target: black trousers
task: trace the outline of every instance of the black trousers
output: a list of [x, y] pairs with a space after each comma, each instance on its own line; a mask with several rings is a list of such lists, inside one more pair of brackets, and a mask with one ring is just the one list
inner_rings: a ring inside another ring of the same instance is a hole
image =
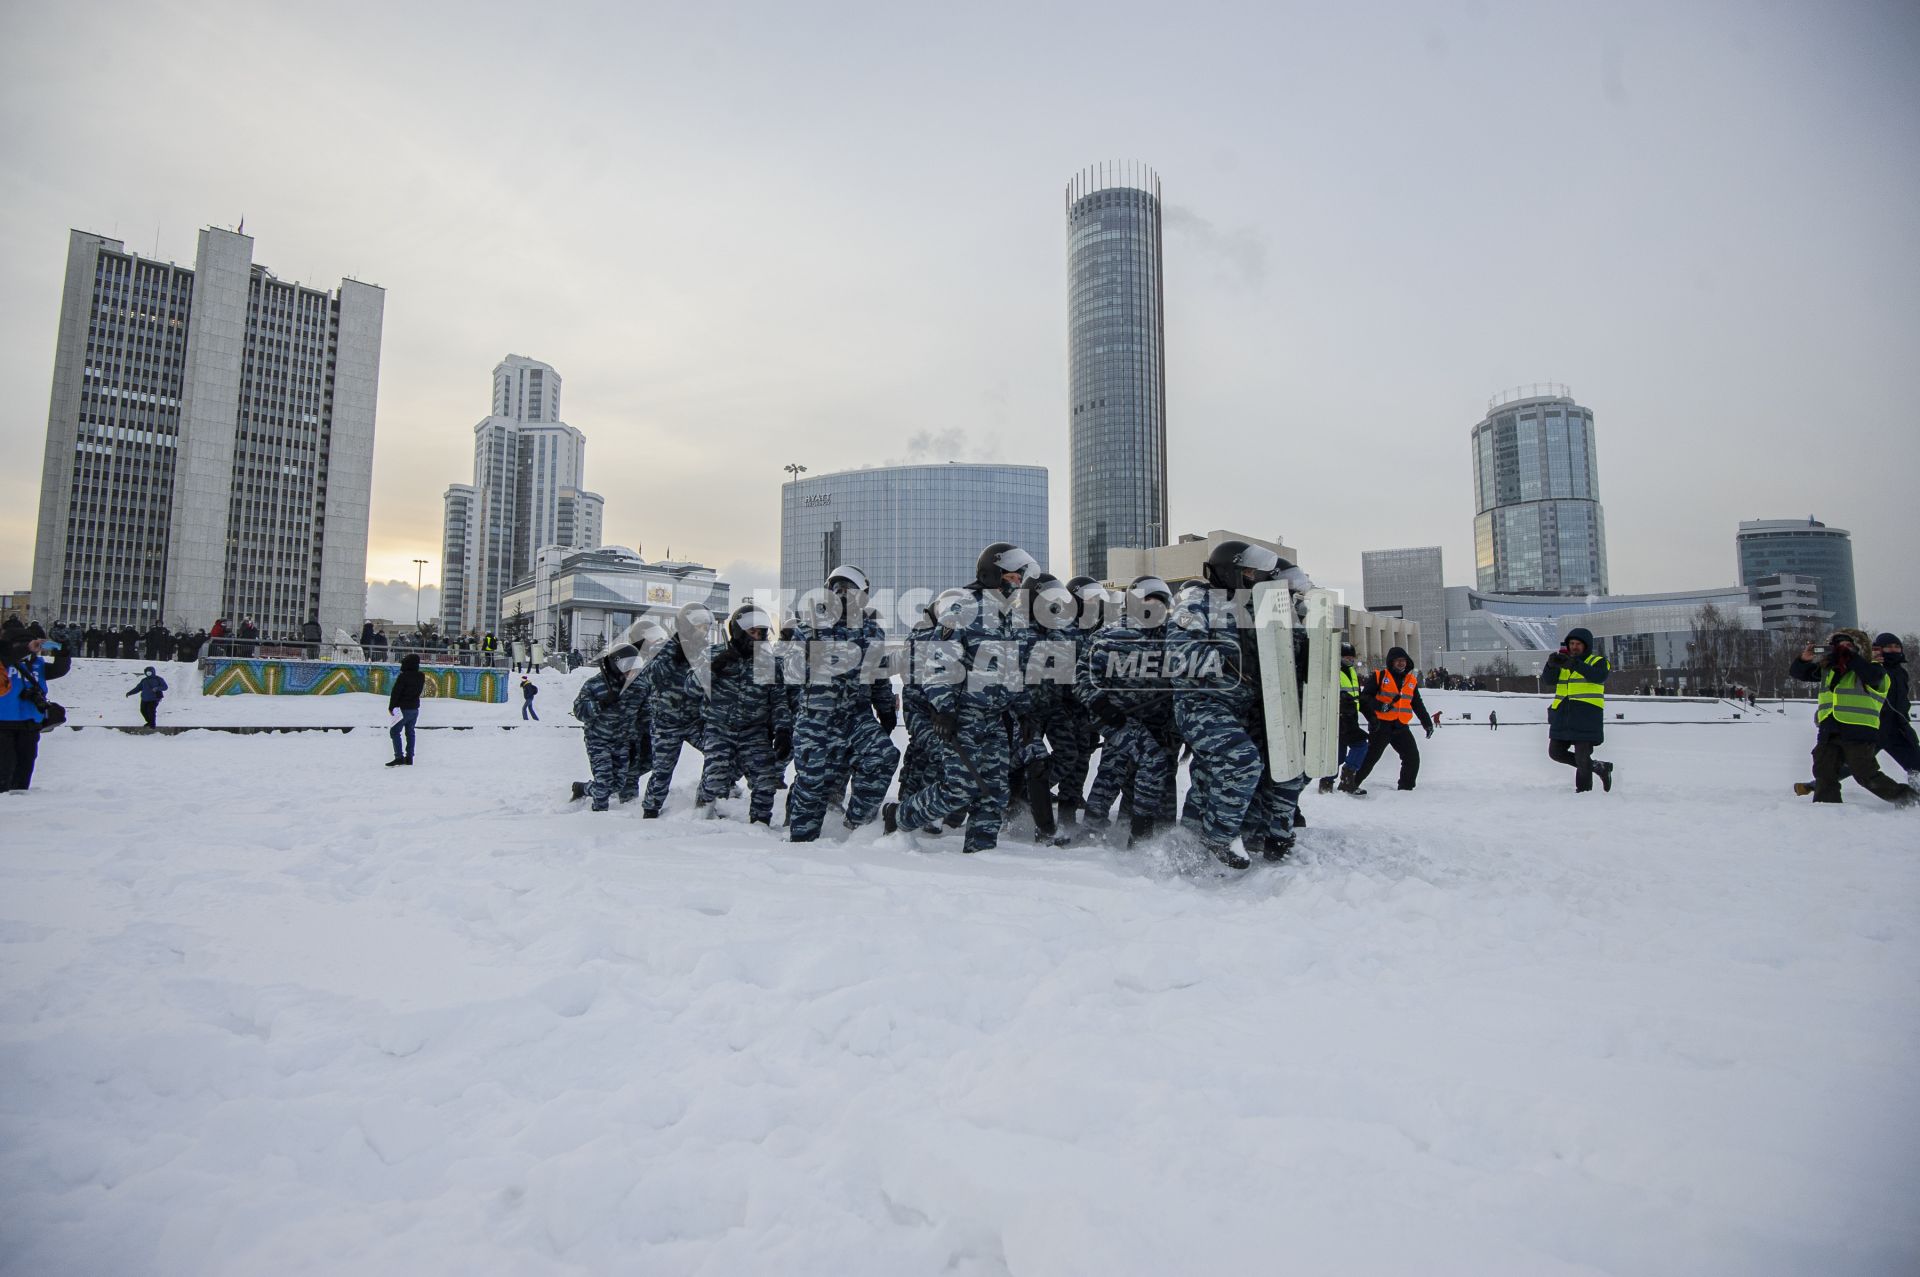
[[1817, 741], [1812, 754], [1815, 789], [1813, 799], [1816, 803], [1838, 803], [1842, 801], [1840, 786], [1843, 766], [1858, 784], [1886, 801], [1899, 801], [1912, 797], [1909, 787], [1888, 777], [1880, 770], [1877, 759], [1880, 742], [1847, 739], [1832, 735], [1823, 735]]
[[1920, 771], [1920, 747], [1911, 738], [1894, 733], [1883, 731], [1879, 744], [1879, 749], [1884, 752], [1900, 766], [1909, 772]]
[[1593, 757], [1594, 744], [1590, 742], [1573, 742], [1562, 740], [1550, 740], [1548, 755], [1553, 761], [1573, 767], [1576, 772], [1576, 792], [1586, 792], [1592, 789], [1592, 770], [1596, 761]]
[[141, 713], [146, 726], [150, 728], [157, 726], [156, 717], [158, 702], [143, 699], [140, 703]]
[[0, 792], [15, 789], [25, 790], [29, 788], [37, 759], [40, 725], [36, 722], [0, 722]]
[[1376, 719], [1371, 723], [1368, 752], [1355, 783], [1363, 783], [1390, 746], [1400, 758], [1398, 788], [1405, 790], [1415, 789], [1420, 762], [1418, 748], [1409, 725], [1404, 723]]

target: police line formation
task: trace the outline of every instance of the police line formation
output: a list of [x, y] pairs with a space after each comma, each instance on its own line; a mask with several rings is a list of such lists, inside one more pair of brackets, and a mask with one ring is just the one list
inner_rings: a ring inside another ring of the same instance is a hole
[[[1410, 654], [1393, 647], [1383, 668], [1363, 672], [1331, 624], [1331, 600], [1298, 567], [1261, 546], [1227, 540], [1209, 553], [1201, 579], [1171, 583], [1146, 575], [1117, 596], [1089, 576], [1060, 582], [1017, 546], [998, 541], [981, 552], [972, 583], [937, 595], [904, 640], [889, 640], [868, 602], [869, 580], [857, 566], [840, 566], [781, 621], [751, 601], [726, 618], [724, 643], [708, 646], [716, 618], [697, 603], [678, 612], [673, 631], [644, 621], [605, 653], [575, 699], [593, 779], [573, 787], [597, 811], [638, 798], [648, 819], [662, 814], [683, 743], [704, 754], [696, 806], [708, 815], [745, 780], [751, 821], [772, 824], [776, 792], [786, 786], [789, 840], [817, 840], [831, 810], [849, 830], [881, 820], [888, 834], [962, 832], [964, 852], [994, 847], [1009, 812], [1024, 806], [1039, 839], [1058, 843], [1120, 835], [1130, 847], [1159, 836], [1237, 869], [1285, 858], [1293, 847], [1304, 786], [1356, 795], [1389, 748], [1399, 756], [1398, 789], [1414, 789], [1421, 763], [1411, 724], [1434, 731]], [[1850, 633], [1795, 674], [1822, 683], [1815, 798], [1836, 802], [1842, 766], [1884, 798], [1910, 803], [1913, 791], [1878, 772], [1870, 743], [1891, 693], [1884, 669], [1840, 650], [1865, 636]], [[1572, 768], [1576, 792], [1613, 789], [1616, 768], [1592, 752], [1602, 741], [1608, 664], [1585, 629], [1574, 629], [1549, 661], [1551, 758]], [[1185, 804], [1177, 803], [1176, 768], [1184, 758], [1190, 773]], [[891, 740], [901, 711], [909, 734], [904, 757]], [[887, 801], [897, 771], [898, 801]]]

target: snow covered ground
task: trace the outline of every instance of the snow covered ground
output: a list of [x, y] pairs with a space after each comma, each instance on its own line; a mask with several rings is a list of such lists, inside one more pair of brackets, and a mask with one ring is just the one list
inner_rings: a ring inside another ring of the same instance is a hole
[[[384, 735], [50, 734], [32, 794], [0, 798], [0, 1272], [15, 1274], [941, 1273], [1820, 1274], [1920, 1272], [1920, 820], [1850, 788], [1846, 807], [1817, 809], [1790, 796], [1811, 742], [1805, 707], [1733, 721], [1731, 707], [1649, 707], [1723, 719], [1620, 725], [1603, 752], [1620, 764], [1617, 792], [1575, 797], [1568, 772], [1545, 761], [1538, 699], [1433, 696], [1434, 706], [1476, 718], [1426, 741], [1419, 789], [1393, 793], [1389, 760], [1368, 799], [1312, 798], [1298, 863], [1224, 882], [1171, 875], [1155, 857], [1104, 849], [911, 850], [872, 831], [800, 848], [744, 823], [689, 818], [690, 752], [666, 820], [567, 805], [565, 783], [585, 770], [553, 675], [542, 730], [423, 733], [415, 769], [383, 769]], [[161, 720], [288, 721], [319, 710], [378, 728], [375, 697], [198, 699], [169, 699]], [[79, 721], [138, 722], [118, 673], [97, 670], [56, 687]], [[426, 720], [517, 723], [517, 708], [428, 704]]]

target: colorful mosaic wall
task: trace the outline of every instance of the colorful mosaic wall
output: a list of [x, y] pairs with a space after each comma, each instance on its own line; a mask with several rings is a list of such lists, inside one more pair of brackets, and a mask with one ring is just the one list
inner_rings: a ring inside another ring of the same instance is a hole
[[[388, 695], [400, 667], [387, 664], [348, 664], [313, 661], [212, 658], [201, 662], [204, 695], [327, 695], [354, 692]], [[504, 671], [471, 668], [423, 666], [424, 696], [504, 704], [508, 696], [508, 678]]]

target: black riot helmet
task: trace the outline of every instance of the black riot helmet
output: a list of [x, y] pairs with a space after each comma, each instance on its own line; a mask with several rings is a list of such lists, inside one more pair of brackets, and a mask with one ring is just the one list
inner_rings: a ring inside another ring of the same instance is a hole
[[639, 665], [641, 658], [639, 650], [631, 644], [621, 643], [607, 649], [599, 659], [599, 669], [609, 685], [616, 688], [622, 688]]
[[1068, 588], [1052, 573], [1040, 572], [1024, 582], [1030, 593], [1029, 610], [1032, 623], [1043, 629], [1054, 630], [1065, 628], [1074, 622], [1078, 606]]
[[731, 651], [741, 658], [750, 656], [753, 642], [767, 640], [772, 636], [773, 628], [771, 618], [757, 606], [749, 603], [739, 606], [730, 616], [727, 623], [727, 642]]
[[1156, 629], [1166, 622], [1174, 596], [1173, 588], [1164, 580], [1154, 575], [1142, 575], [1132, 582], [1124, 598], [1124, 605], [1128, 619], [1132, 624], [1144, 629]]
[[1068, 581], [1067, 588], [1076, 600], [1079, 611], [1079, 622], [1083, 629], [1090, 631], [1103, 625], [1111, 609], [1111, 599], [1104, 585], [1098, 579], [1085, 575], [1079, 575]]
[[[982, 551], [977, 561], [975, 585], [983, 591], [1009, 595], [1031, 574], [1038, 571], [1039, 565], [1027, 552], [1009, 542], [1000, 541], [991, 544]], [[1005, 580], [1008, 575], [1017, 576], [1019, 580], [1010, 585]]]
[[1214, 588], [1235, 591], [1248, 588], [1257, 582], [1274, 579], [1293, 565], [1272, 551], [1241, 540], [1227, 540], [1214, 547], [1208, 555], [1203, 568], [1203, 574], [1208, 584]]

